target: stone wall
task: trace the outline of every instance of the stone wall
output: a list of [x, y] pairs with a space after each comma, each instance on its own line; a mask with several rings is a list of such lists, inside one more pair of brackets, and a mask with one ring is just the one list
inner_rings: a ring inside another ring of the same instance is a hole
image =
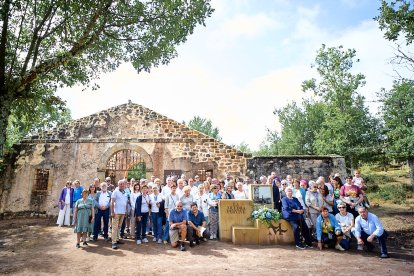
[[[46, 212], [50, 214], [58, 214], [58, 197], [66, 181], [79, 179], [83, 187], [88, 187], [95, 177], [104, 179], [108, 160], [117, 152], [123, 150], [132, 150], [137, 152], [143, 159], [146, 165], [146, 175], [148, 179], [152, 174], [164, 179], [164, 170], [179, 170], [191, 177], [200, 169], [213, 170], [213, 177], [223, 178], [225, 174], [242, 175], [246, 174], [246, 158], [250, 156], [244, 154], [235, 149], [177, 122], [139, 105], [129, 103], [106, 110], [78, 120], [24, 140], [15, 147], [17, 154], [9, 161], [9, 165], [2, 173], [4, 177], [0, 181], [0, 193], [1, 197], [0, 214], [32, 211], [37, 212]], [[36, 191], [33, 186], [37, 169], [49, 170], [49, 181], [47, 191]]]
[[328, 176], [335, 173], [340, 173], [341, 177], [346, 175], [345, 159], [341, 156], [331, 155], [329, 156], [280, 156], [258, 157], [254, 157], [247, 161], [247, 174], [251, 177], [258, 180], [263, 175], [268, 176], [273, 171], [275, 171], [279, 178], [284, 178], [288, 175], [292, 175], [295, 178], [311, 180], [315, 180], [320, 176], [324, 176], [326, 180], [328, 180]]

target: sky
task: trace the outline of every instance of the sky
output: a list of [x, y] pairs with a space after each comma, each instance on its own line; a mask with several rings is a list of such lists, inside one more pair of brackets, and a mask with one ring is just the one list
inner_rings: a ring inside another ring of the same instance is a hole
[[58, 90], [58, 95], [66, 101], [74, 120], [129, 101], [142, 105], [179, 122], [188, 121], [196, 115], [211, 120], [214, 126], [218, 127], [224, 143], [231, 145], [246, 143], [255, 151], [266, 136], [266, 129], [281, 130], [273, 111], [294, 101], [299, 102], [307, 95], [301, 91], [301, 82], [317, 76], [315, 69], [311, 67], [318, 49], [324, 44], [330, 47], [342, 45], [345, 49], [354, 48], [360, 62], [354, 65], [353, 72], [365, 74], [367, 84], [358, 91], [367, 98], [372, 113], [377, 113], [376, 94], [382, 87], [390, 89], [395, 74], [389, 61], [395, 51], [392, 43], [386, 41], [373, 18], [378, 15], [379, 1], [374, 0], [214, 0], [211, 3], [215, 11], [206, 21], [206, 26], [198, 26], [185, 43], [177, 47], [178, 56], [168, 64], [152, 69], [150, 73], [137, 73], [130, 64], [123, 64], [113, 73], [101, 75], [99, 82], [100, 90], [94, 91], [78, 86]]

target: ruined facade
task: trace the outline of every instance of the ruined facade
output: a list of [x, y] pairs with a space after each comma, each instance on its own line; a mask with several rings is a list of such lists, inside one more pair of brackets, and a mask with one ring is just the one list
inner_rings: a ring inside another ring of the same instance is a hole
[[247, 160], [247, 174], [253, 178], [258, 179], [263, 175], [267, 176], [272, 171], [276, 172], [279, 178], [286, 178], [287, 175], [292, 175], [293, 178], [310, 180], [314, 180], [323, 175], [327, 181], [331, 174], [339, 173], [342, 177], [346, 177], [346, 169], [344, 157], [338, 155], [318, 156], [308, 156], [277, 156], [257, 157]]
[[109, 175], [115, 182], [124, 177], [143, 177], [150, 178], [151, 174], [163, 179], [169, 175], [183, 173], [191, 177], [197, 174], [203, 177], [210, 176], [222, 178], [226, 172], [235, 175], [243, 175], [246, 171], [246, 156], [241, 152], [184, 125], [137, 104], [129, 103], [105, 110], [24, 140], [16, 147], [17, 153], [6, 168], [0, 184], [0, 192], [1, 198], [0, 213], [34, 211], [58, 214], [58, 197], [66, 181], [79, 179], [83, 188], [88, 187], [96, 176], [102, 180]]
[[250, 156], [175, 121], [137, 104], [128, 103], [79, 119], [41, 134], [30, 137], [15, 146], [16, 153], [8, 158], [1, 172], [0, 183], [0, 217], [10, 214], [43, 213], [54, 215], [58, 213], [58, 197], [67, 180], [80, 180], [82, 186], [86, 189], [96, 176], [102, 181], [108, 176], [115, 182], [125, 177], [150, 178], [153, 174], [164, 181], [167, 176], [185, 174], [189, 177], [199, 174], [202, 180], [208, 176], [222, 178], [228, 173], [234, 176], [247, 175], [255, 179], [275, 171], [280, 178], [289, 174], [296, 178], [315, 179], [321, 175], [326, 177], [333, 173], [345, 174], [345, 163], [342, 156], [289, 156], [255, 157]]

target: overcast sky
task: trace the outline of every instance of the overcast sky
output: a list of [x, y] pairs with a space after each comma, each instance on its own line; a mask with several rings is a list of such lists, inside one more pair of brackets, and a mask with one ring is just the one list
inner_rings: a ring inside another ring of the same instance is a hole
[[[189, 120], [196, 115], [212, 120], [213, 124], [218, 127], [224, 143], [237, 145], [244, 141], [253, 149], [257, 149], [266, 134], [266, 128], [278, 129], [277, 119], [273, 113], [273, 109], [285, 106], [292, 101], [300, 101], [304, 95], [300, 88], [303, 81], [317, 75], [311, 66], [317, 51], [323, 43], [330, 47], [342, 45], [346, 48], [355, 48], [360, 61], [352, 70], [365, 74], [367, 83], [359, 92], [365, 96], [368, 101], [375, 101], [377, 92], [383, 87], [390, 88], [395, 74], [388, 62], [394, 51], [393, 45], [385, 40], [376, 22], [372, 18], [378, 14], [379, 1], [372, 0], [215, 0], [211, 3], [215, 11], [211, 18], [207, 19], [205, 27], [199, 26], [185, 44], [178, 46], [178, 56], [168, 65], [155, 68], [149, 73], [136, 73], [130, 64], [124, 64], [115, 72], [101, 76], [100, 89], [96, 91], [81, 91], [83, 87], [76, 87], [59, 90], [58, 95], [65, 99], [74, 119], [86, 116], [105, 109], [131, 101], [144, 106], [180, 122]], [[376, 112], [376, 106], [372, 106], [371, 111]]]

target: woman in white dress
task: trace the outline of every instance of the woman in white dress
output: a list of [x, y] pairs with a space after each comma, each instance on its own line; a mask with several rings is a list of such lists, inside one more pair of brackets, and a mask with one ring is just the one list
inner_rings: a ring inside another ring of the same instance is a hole
[[243, 188], [243, 183], [241, 182], [237, 182], [236, 186], [237, 188], [237, 190], [233, 191], [234, 198], [237, 199], [248, 199], [248, 196], [246, 192]]
[[70, 219], [73, 203], [73, 188], [71, 188], [72, 181], [67, 181], [65, 186], [62, 190], [59, 199], [59, 205], [60, 209], [57, 221], [57, 223], [59, 227], [63, 225], [70, 226], [71, 222]]

